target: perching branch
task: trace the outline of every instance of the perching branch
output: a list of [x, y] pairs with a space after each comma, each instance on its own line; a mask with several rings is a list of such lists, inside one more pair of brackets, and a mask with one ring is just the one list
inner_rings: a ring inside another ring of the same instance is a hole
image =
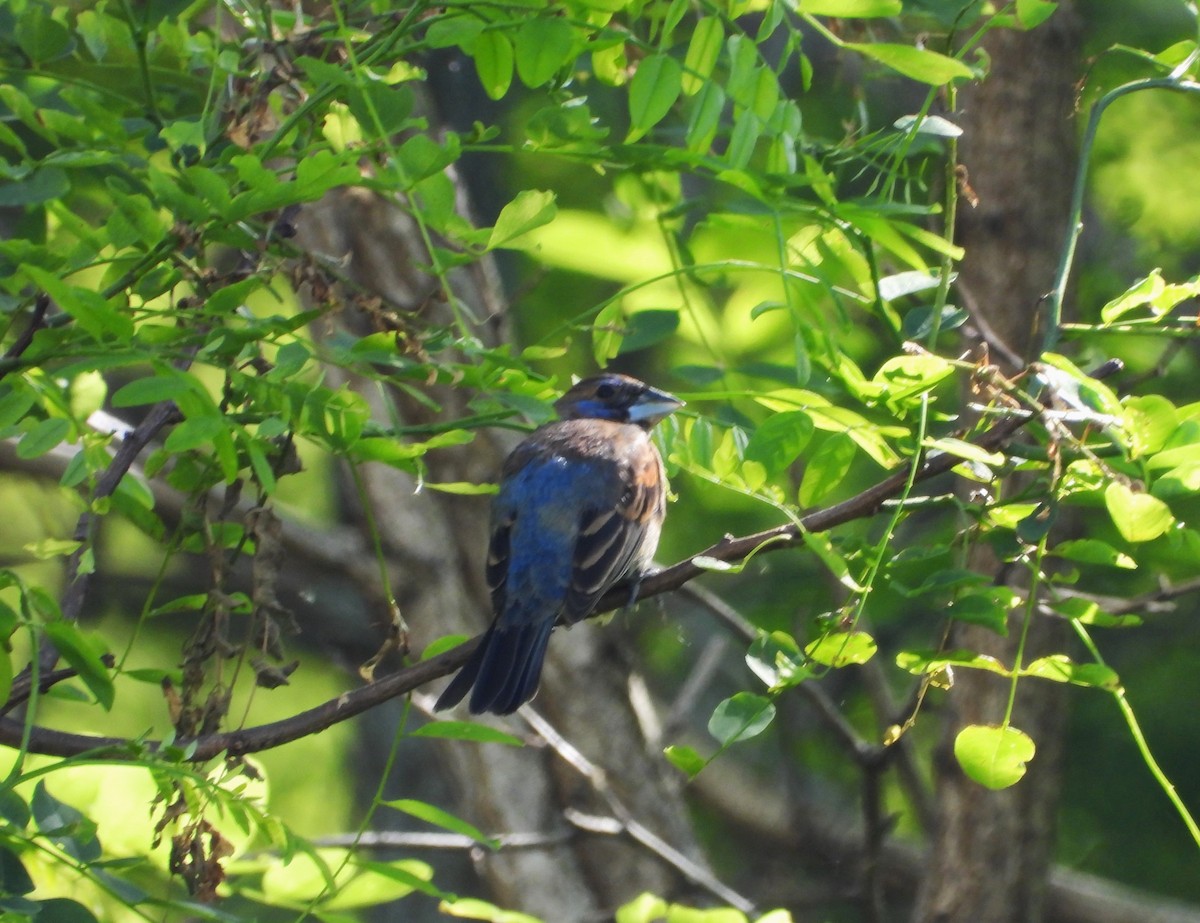
[[[377, 681], [285, 719], [258, 726], [176, 741], [174, 747], [187, 750], [187, 759], [201, 763], [224, 753], [239, 755], [268, 750], [321, 731], [456, 670], [469, 658], [479, 641], [477, 637], [452, 650], [400, 670]], [[902, 493], [910, 476], [912, 467], [907, 466], [850, 499], [804, 516], [800, 521], [743, 537], [728, 536], [700, 553], [645, 578], [638, 587], [637, 600], [676, 590], [706, 571], [695, 559], [699, 557], [737, 563], [755, 552], [791, 548], [803, 543], [802, 534], [823, 532], [845, 523], [875, 514], [885, 501]], [[114, 759], [129, 759], [161, 750], [160, 742], [69, 733], [38, 726], [30, 729], [27, 751], [61, 758], [83, 754]], [[975, 439], [972, 444], [989, 451], [997, 450], [1031, 418], [1016, 414], [1001, 421]], [[915, 476], [915, 482], [924, 482], [951, 470], [961, 459], [943, 453], [923, 460]], [[629, 588], [619, 586], [602, 597], [591, 618], [629, 604]], [[19, 747], [24, 733], [23, 723], [5, 717], [0, 720], [0, 744]]]

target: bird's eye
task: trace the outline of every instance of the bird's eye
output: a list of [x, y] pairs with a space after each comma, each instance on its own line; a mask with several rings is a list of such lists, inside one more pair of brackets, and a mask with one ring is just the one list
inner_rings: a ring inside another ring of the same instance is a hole
[[614, 397], [616, 393], [616, 389], [615, 386], [609, 383], [603, 383], [598, 385], [595, 392], [597, 397], [602, 400], [608, 400]]

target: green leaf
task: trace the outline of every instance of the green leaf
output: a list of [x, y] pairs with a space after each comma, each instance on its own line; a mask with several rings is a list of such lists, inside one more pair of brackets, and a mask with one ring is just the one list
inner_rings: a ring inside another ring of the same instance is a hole
[[922, 355], [892, 357], [883, 364], [871, 380], [881, 397], [889, 401], [898, 402], [909, 400], [930, 390], [954, 374], [955, 366], [938, 356]]
[[1131, 557], [1099, 539], [1076, 539], [1062, 542], [1050, 549], [1049, 553], [1054, 556], [1083, 563], [1102, 565], [1126, 569], [1137, 569], [1137, 564]]
[[499, 848], [499, 842], [493, 838], [487, 837], [475, 827], [467, 822], [433, 805], [415, 799], [401, 799], [392, 801], [384, 801], [383, 804], [433, 825], [470, 838], [493, 849]]
[[708, 81], [703, 84], [693, 102], [685, 139], [689, 151], [701, 154], [708, 152], [720, 126], [720, 120], [726, 100], [726, 95], [720, 84], [715, 81]]
[[476, 16], [461, 14], [463, 15], [449, 15], [433, 20], [426, 33], [426, 43], [432, 48], [445, 48], [457, 46], [470, 55], [477, 39], [485, 28], [485, 22]]
[[71, 428], [70, 421], [59, 417], [52, 417], [36, 423], [21, 439], [16, 448], [18, 458], [31, 459], [39, 457], [49, 452], [66, 440]]
[[997, 790], [1013, 786], [1025, 775], [1027, 762], [1034, 757], [1036, 748], [1032, 740], [1023, 732], [1011, 726], [994, 726], [970, 725], [959, 731], [954, 744], [954, 755], [967, 777], [990, 789]]
[[157, 617], [165, 614], [182, 613], [194, 614], [203, 611], [208, 601], [208, 593], [199, 593], [178, 597], [153, 609], [148, 613], [148, 617]]
[[762, 632], [750, 646], [745, 659], [752, 672], [770, 688], [795, 686], [810, 675], [798, 644], [792, 636], [782, 631], [774, 631], [769, 633]]
[[[11, 694], [14, 675], [11, 655], [8, 649], [7, 635], [0, 639], [0, 703], [8, 703]], [[4, 887], [5, 883], [3, 875], [3, 856], [0, 852], [0, 892]], [[0, 811], [0, 817], [4, 812]]]
[[43, 538], [43, 539], [25, 544], [23, 549], [39, 560], [48, 560], [58, 557], [67, 557], [83, 546], [81, 541], [70, 539]]
[[840, 18], [875, 18], [899, 16], [902, 11], [902, 0], [803, 0], [800, 5], [803, 12], [807, 14]]
[[47, 293], [63, 310], [72, 316], [82, 329], [98, 339], [113, 337], [123, 341], [129, 340], [133, 334], [133, 324], [131, 319], [112, 307], [101, 294], [91, 289], [71, 285], [40, 267], [33, 265], [24, 265], [21, 269], [36, 286]]
[[457, 721], [437, 721], [424, 725], [412, 732], [410, 736], [417, 737], [458, 740], [476, 743], [496, 743], [518, 747], [525, 746], [520, 738], [495, 728], [473, 722]]
[[544, 923], [540, 919], [527, 914], [501, 908], [478, 898], [459, 898], [452, 900], [443, 900], [438, 907], [439, 912], [452, 917], [480, 921], [487, 923]]
[[1099, 688], [1114, 692], [1120, 688], [1120, 681], [1116, 672], [1107, 666], [1096, 663], [1077, 664], [1064, 654], [1056, 654], [1035, 659], [1021, 671], [1022, 675], [1040, 678], [1058, 682]]
[[541, 190], [523, 190], [502, 209], [492, 230], [486, 245], [487, 251], [502, 247], [514, 247], [514, 242], [529, 232], [552, 222], [557, 214], [556, 197], [553, 192]]
[[897, 654], [895, 659], [898, 666], [908, 672], [918, 675], [943, 671], [948, 667], [958, 667], [983, 670], [1007, 677], [1011, 677], [1011, 672], [994, 657], [967, 650], [952, 650], [948, 651], [903, 651]]
[[623, 355], [652, 346], [669, 338], [677, 332], [680, 322], [680, 311], [673, 309], [654, 309], [635, 312], [628, 317], [627, 324], [619, 351], [619, 355]]
[[593, 354], [596, 364], [601, 368], [605, 367], [610, 359], [614, 358], [619, 353], [624, 334], [624, 311], [619, 301], [612, 301], [597, 314], [592, 327], [592, 338]]
[[750, 437], [744, 452], [745, 458], [762, 464], [769, 475], [778, 474], [793, 463], [810, 442], [815, 428], [811, 417], [806, 411], [792, 411], [772, 415], [766, 418]]
[[1058, 3], [1047, 0], [1017, 0], [1016, 5], [1017, 18], [1022, 27], [1027, 30], [1035, 28], [1049, 18], [1058, 9]]
[[691, 747], [682, 745], [672, 745], [664, 748], [664, 754], [669, 762], [689, 776], [689, 778], [693, 778], [707, 765], [707, 761], [702, 757]]
[[178, 453], [211, 445], [217, 437], [223, 434], [227, 435], [227, 420], [216, 412], [208, 415], [191, 417], [174, 427], [163, 443], [166, 450], [173, 453]]
[[36, 402], [36, 397], [33, 392], [22, 387], [14, 389], [0, 397], [0, 429], [5, 429], [17, 423], [31, 410]]
[[667, 915], [669, 907], [666, 901], [647, 892], [643, 892], [635, 899], [617, 909], [614, 916], [614, 923], [659, 923], [668, 919]]
[[927, 439], [924, 444], [927, 449], [938, 452], [943, 452], [970, 461], [995, 467], [1004, 466], [1005, 458], [1002, 453], [989, 451], [963, 440], [951, 437], [934, 439]]
[[491, 99], [498, 100], [505, 96], [512, 82], [514, 63], [513, 47], [507, 36], [496, 30], [482, 32], [474, 42], [473, 55], [478, 76], [485, 92]]
[[1109, 484], [1105, 491], [1105, 503], [1111, 517], [1119, 532], [1126, 541], [1133, 543], [1150, 541], [1167, 533], [1176, 522], [1168, 506], [1156, 497], [1144, 492], [1136, 492], [1122, 482], [1114, 481]]
[[746, 109], [737, 116], [724, 157], [732, 170], [743, 170], [748, 166], [753, 155], [755, 147], [763, 129], [763, 123], [752, 110]]
[[855, 630], [847, 632], [830, 632], [805, 646], [805, 654], [812, 660], [823, 665], [838, 668], [854, 664], [864, 664], [874, 656], [877, 650], [877, 645], [873, 637], [864, 631]]
[[1051, 603], [1053, 609], [1068, 618], [1077, 620], [1083, 624], [1111, 628], [1136, 627], [1142, 625], [1144, 620], [1139, 616], [1131, 614], [1115, 615], [1102, 611], [1097, 603], [1091, 600], [1077, 597], [1069, 597]]
[[1101, 318], [1104, 323], [1111, 324], [1118, 320], [1125, 314], [1151, 302], [1164, 290], [1165, 284], [1159, 269], [1155, 269], [1146, 277], [1137, 282], [1121, 295], [1109, 302], [1101, 308]]
[[97, 923], [97, 918], [82, 904], [67, 898], [49, 898], [40, 902], [40, 908], [37, 914], [37, 920], [41, 923]]
[[168, 369], [148, 377], [133, 380], [119, 388], [112, 396], [113, 407], [122, 408], [157, 403], [174, 399], [197, 388], [197, 383], [188, 376]]
[[775, 707], [769, 698], [746, 692], [740, 692], [720, 703], [714, 711], [708, 723], [709, 733], [723, 746], [752, 738], [763, 732], [771, 723], [775, 715]]
[[106, 711], [112, 707], [115, 693], [110, 668], [105, 665], [102, 659], [107, 649], [100, 639], [87, 636], [75, 624], [62, 620], [46, 622], [43, 629], [47, 637], [55, 646], [63, 657], [77, 672], [81, 679]]
[[16, 16], [11, 37], [36, 66], [69, 54], [74, 46], [74, 40], [68, 28], [50, 16], [48, 4], [31, 4]]
[[[11, 896], [27, 894], [35, 889], [33, 881], [17, 854], [4, 845], [0, 845], [0, 893]], [[21, 798], [13, 789], [9, 788], [0, 793], [0, 798], [5, 802], [2, 817], [11, 820], [23, 807], [25, 818], [23, 823], [13, 825], [18, 832], [28, 824], [28, 809]]]
[[43, 167], [18, 180], [8, 181], [0, 185], [0, 207], [19, 207], [38, 204], [60, 198], [70, 191], [70, 182], [65, 171], [56, 167]]
[[625, 143], [630, 143], [638, 139], [665, 117], [680, 95], [682, 88], [682, 69], [678, 61], [666, 54], [654, 54], [642, 60], [631, 82], [628, 93], [631, 127]]
[[725, 32], [722, 20], [715, 16], [707, 16], [699, 19], [694, 27], [685, 57], [681, 87], [683, 93], [688, 96], [693, 96], [705, 86], [712, 83], [711, 77], [725, 40]]
[[[1160, 452], [1179, 431], [1180, 417], [1176, 407], [1162, 395], [1150, 394], [1123, 399], [1123, 426], [1131, 453], [1135, 458]], [[1151, 464], [1157, 466], [1157, 459], [1151, 459]]]
[[559, 17], [538, 17], [526, 20], [517, 33], [515, 41], [515, 60], [517, 74], [526, 86], [534, 88], [548, 82], [556, 73], [572, 64], [577, 33], [568, 21]]
[[844, 43], [842, 47], [852, 50], [881, 63], [893, 70], [916, 81], [936, 86], [944, 85], [956, 79], [970, 79], [975, 76], [971, 69], [956, 59], [931, 51], [909, 45], [886, 43]]
[[797, 497], [801, 506], [810, 507], [820, 502], [843, 483], [856, 454], [855, 444], [851, 438], [843, 433], [833, 433], [822, 441], [815, 453], [808, 459]]
[[954, 620], [985, 626], [1003, 637], [1007, 635], [1008, 613], [1019, 600], [1013, 591], [1007, 587], [987, 586], [963, 594], [953, 601], [946, 614]]

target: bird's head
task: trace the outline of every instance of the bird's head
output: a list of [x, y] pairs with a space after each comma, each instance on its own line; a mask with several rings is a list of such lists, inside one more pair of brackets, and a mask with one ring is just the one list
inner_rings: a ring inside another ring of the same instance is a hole
[[653, 388], [630, 376], [614, 373], [605, 373], [579, 381], [561, 397], [554, 405], [561, 419], [601, 419], [624, 423], [632, 423], [649, 430], [658, 422], [684, 405], [683, 401], [666, 392]]

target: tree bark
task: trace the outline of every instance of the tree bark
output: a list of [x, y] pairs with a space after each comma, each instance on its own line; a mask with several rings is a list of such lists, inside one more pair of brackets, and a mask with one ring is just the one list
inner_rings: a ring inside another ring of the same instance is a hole
[[[546, 845], [471, 854], [490, 899], [503, 906], [564, 923], [594, 918], [646, 890], [670, 895], [680, 879], [673, 865], [624, 837], [585, 834], [567, 821], [566, 807], [591, 815], [631, 817], [685, 855], [699, 855], [679, 787], [663, 770], [662, 759], [649, 756], [627, 694], [628, 665], [616, 661], [617, 626], [578, 625], [553, 637], [536, 707], [595, 770], [590, 775], [571, 767], [558, 750], [529, 733], [531, 746], [519, 749], [496, 745], [445, 744], [438, 760], [427, 759], [435, 746], [405, 747], [393, 785], [409, 796], [437, 801], [489, 834], [540, 834]], [[491, 618], [483, 576], [488, 500], [419, 490], [414, 477], [382, 465], [365, 465], [358, 472], [389, 560], [393, 590], [417, 651], [447, 633], [480, 633]], [[356, 283], [383, 296], [388, 305], [421, 312], [420, 324], [449, 322], [448, 307], [434, 297], [434, 283], [412, 267], [428, 262], [413, 223], [394, 203], [354, 192], [333, 195], [305, 211], [299, 241], [309, 252], [344, 261]], [[472, 444], [428, 455], [429, 480], [486, 482], [495, 478], [514, 434], [480, 433]], [[377, 420], [387, 424], [396, 411], [404, 424], [465, 415], [466, 394], [458, 387], [431, 387], [425, 390], [442, 408], [437, 414], [397, 389], [385, 397], [372, 382], [351, 383], [372, 402]], [[491, 318], [481, 333], [497, 344], [507, 335], [495, 279], [480, 268], [454, 276], [453, 286], [476, 317]], [[394, 735], [398, 710], [376, 718], [363, 742], [364, 762], [382, 766]], [[472, 894], [480, 890], [478, 880], [452, 877], [466, 872], [461, 857], [438, 871], [438, 885]], [[527, 724], [518, 717], [496, 722], [514, 733], [527, 733]], [[378, 594], [377, 627], [386, 622], [385, 600]]]
[[[961, 94], [962, 158], [980, 205], [962, 216], [958, 241], [967, 249], [959, 283], [970, 308], [1018, 355], [1028, 357], [1042, 335], [1037, 322], [1043, 294], [1050, 288], [1067, 225], [1070, 191], [1075, 169], [1074, 81], [1077, 58], [1077, 23], [1066, 7], [1042, 27], [1026, 33], [997, 29], [984, 43], [993, 65], [987, 81]], [[913, 916], [914, 923], [1036, 923], [1043, 918], [1055, 838], [1066, 686], [1026, 680], [1019, 685], [1013, 724], [1031, 736], [1039, 749], [1026, 777], [1012, 788], [993, 793], [964, 777], [950, 750], [956, 733], [967, 724], [998, 724], [1003, 718], [1009, 690], [1007, 680], [979, 671], [961, 671], [950, 694], [945, 737], [935, 761], [937, 820], [932, 847]], [[956, 625], [949, 646], [990, 654], [1011, 665], [1022, 626], [1018, 615], [1005, 638], [977, 626]], [[1034, 616], [1025, 660], [1063, 648], [1065, 626]], [[986, 573], [1009, 576], [987, 549], [981, 549], [972, 566]]]

